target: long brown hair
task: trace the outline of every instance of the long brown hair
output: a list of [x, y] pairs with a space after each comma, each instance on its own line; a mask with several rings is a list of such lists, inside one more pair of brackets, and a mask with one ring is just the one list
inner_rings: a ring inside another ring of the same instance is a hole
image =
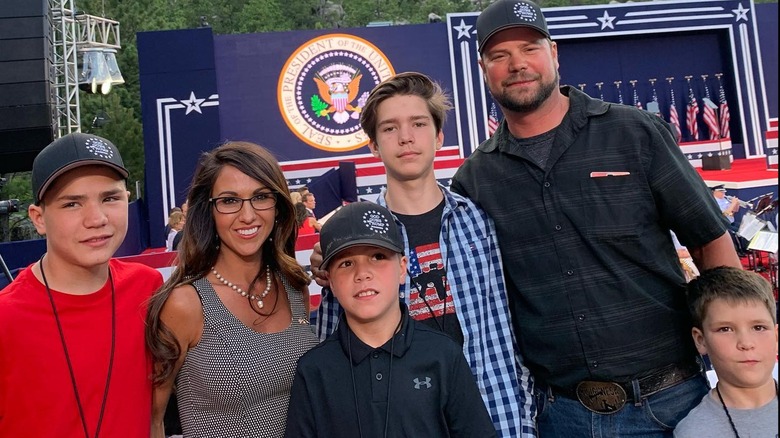
[[[258, 145], [247, 142], [228, 142], [213, 150], [203, 154], [194, 176], [187, 198], [188, 211], [176, 262], [176, 267], [171, 276], [151, 298], [148, 308], [146, 331], [146, 343], [155, 362], [154, 384], [158, 384], [168, 379], [181, 353], [178, 343], [173, 334], [160, 320], [160, 313], [171, 292], [178, 286], [189, 284], [207, 275], [216, 262], [219, 251], [219, 240], [216, 229], [212, 204], [209, 200], [211, 196], [211, 191], [220, 172], [226, 166], [232, 166], [248, 176], [259, 181], [271, 190], [277, 193], [276, 222], [270, 236], [262, 246], [262, 259], [272, 270], [287, 278], [294, 289], [301, 290], [311, 281], [295, 258], [295, 242], [297, 235], [297, 228], [294, 209], [286, 180], [277, 161], [269, 151]], [[262, 265], [254, 279], [259, 279], [264, 270]]]

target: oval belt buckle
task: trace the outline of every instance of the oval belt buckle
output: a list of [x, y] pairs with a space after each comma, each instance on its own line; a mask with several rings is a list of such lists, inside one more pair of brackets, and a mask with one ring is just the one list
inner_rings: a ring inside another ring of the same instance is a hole
[[611, 414], [619, 411], [627, 403], [627, 394], [622, 386], [614, 382], [582, 381], [576, 386], [576, 395], [581, 404], [589, 410], [595, 413], [604, 414]]

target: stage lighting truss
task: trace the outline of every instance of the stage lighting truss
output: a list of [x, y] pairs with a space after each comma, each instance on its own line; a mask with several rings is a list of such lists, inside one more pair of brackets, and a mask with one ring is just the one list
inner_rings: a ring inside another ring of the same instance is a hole
[[108, 94], [112, 86], [125, 83], [116, 60], [117, 49], [121, 47], [119, 40], [119, 22], [105, 18], [84, 14], [76, 14], [75, 18], [78, 25], [80, 39], [77, 43], [78, 51], [81, 56], [81, 67], [78, 80], [79, 88], [90, 93]]
[[[116, 53], [121, 47], [118, 21], [77, 12], [74, 0], [46, 0], [49, 6], [52, 29], [52, 60], [51, 71], [52, 93], [55, 103], [53, 127], [55, 138], [80, 130], [79, 88], [86, 88], [86, 92], [109, 92], [112, 86], [125, 83], [116, 63]], [[103, 60], [89, 60], [86, 64], [98, 66], [88, 76], [84, 71], [84, 56], [88, 52], [87, 58], [99, 58], [98, 53], [102, 54]], [[110, 82], [106, 85], [107, 80], [106, 73], [95, 76], [99, 71], [107, 71], [111, 78]]]

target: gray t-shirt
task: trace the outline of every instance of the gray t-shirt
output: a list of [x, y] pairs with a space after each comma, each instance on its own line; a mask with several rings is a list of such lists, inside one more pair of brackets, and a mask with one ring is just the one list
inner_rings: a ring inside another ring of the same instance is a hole
[[[692, 410], [677, 426], [674, 431], [674, 438], [726, 437], [734, 436], [732, 429], [722, 405], [719, 400], [713, 397], [712, 393], [708, 393], [697, 407]], [[778, 400], [776, 396], [772, 401], [761, 407], [753, 409], [744, 409], [728, 408], [740, 438], [778, 438]]]

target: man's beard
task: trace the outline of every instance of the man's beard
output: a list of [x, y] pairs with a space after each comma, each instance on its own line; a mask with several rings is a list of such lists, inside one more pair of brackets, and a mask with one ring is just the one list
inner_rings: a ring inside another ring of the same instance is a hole
[[559, 74], [556, 69], [554, 79], [547, 83], [541, 82], [540, 89], [529, 99], [520, 100], [520, 98], [513, 97], [506, 91], [493, 96], [500, 106], [507, 110], [518, 113], [526, 113], [531, 112], [539, 108], [552, 94], [558, 88], [559, 80]]

